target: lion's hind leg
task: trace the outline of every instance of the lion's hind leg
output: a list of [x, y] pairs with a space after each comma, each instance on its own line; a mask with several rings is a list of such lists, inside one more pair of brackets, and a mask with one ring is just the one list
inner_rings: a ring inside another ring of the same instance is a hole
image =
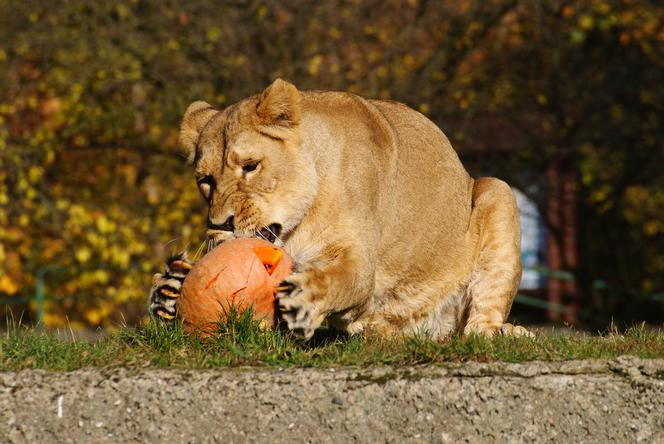
[[506, 183], [494, 178], [482, 178], [475, 181], [473, 193], [473, 210], [470, 229], [476, 237], [477, 252], [473, 271], [466, 292], [468, 304], [468, 317], [463, 331], [464, 335], [475, 333], [490, 337], [496, 334], [531, 335], [524, 328], [505, 323], [520, 282], [521, 273], [519, 217], [514, 194]]
[[505, 336], [523, 337], [523, 336], [532, 338], [535, 337], [534, 333], [521, 326], [517, 326], [510, 323], [504, 323], [501, 328], [500, 333]]

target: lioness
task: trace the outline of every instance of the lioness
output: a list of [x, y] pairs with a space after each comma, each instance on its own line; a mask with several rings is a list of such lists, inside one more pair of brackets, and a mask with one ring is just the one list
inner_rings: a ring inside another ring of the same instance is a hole
[[[296, 269], [277, 296], [279, 316], [295, 335], [309, 339], [326, 318], [330, 326], [347, 332], [385, 335], [420, 332], [439, 339], [454, 333], [492, 335], [499, 333], [529, 334], [525, 329], [505, 323], [520, 280], [520, 229], [515, 199], [509, 185], [495, 178], [471, 179], [443, 132], [426, 117], [404, 105], [389, 101], [369, 100], [344, 92], [299, 92], [294, 85], [278, 79], [261, 93], [218, 111], [205, 102], [193, 102], [185, 112], [179, 139], [195, 169], [195, 178], [201, 193], [209, 206], [207, 235], [217, 243], [234, 238], [261, 236], [285, 248], [296, 261]], [[181, 283], [191, 265], [183, 254], [170, 259], [165, 273], [155, 275], [149, 302], [151, 312], [166, 319], [174, 319]]]

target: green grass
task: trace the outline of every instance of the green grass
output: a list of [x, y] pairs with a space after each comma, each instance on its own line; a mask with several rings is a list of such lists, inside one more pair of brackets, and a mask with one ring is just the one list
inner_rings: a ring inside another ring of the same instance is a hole
[[14, 326], [0, 336], [0, 370], [16, 370], [31, 368], [66, 371], [87, 367], [125, 366], [129, 367], [184, 368], [209, 368], [251, 366], [272, 367], [318, 367], [437, 364], [449, 362], [481, 361], [486, 362], [497, 361], [518, 362], [536, 360], [554, 361], [591, 358], [612, 358], [627, 354], [645, 358], [664, 358], [664, 332], [634, 327], [620, 334], [594, 336], [545, 334], [534, 339], [498, 337], [492, 340], [476, 337], [435, 342], [423, 337], [397, 338], [388, 340], [368, 339], [360, 337], [335, 337], [324, 332], [309, 342], [302, 342], [281, 331], [262, 331], [248, 316], [234, 317], [228, 324], [221, 324], [219, 335], [202, 340], [186, 335], [179, 325], [169, 327], [157, 322], [135, 329], [123, 328], [107, 337], [95, 342], [62, 339], [53, 335], [41, 334], [30, 328]]

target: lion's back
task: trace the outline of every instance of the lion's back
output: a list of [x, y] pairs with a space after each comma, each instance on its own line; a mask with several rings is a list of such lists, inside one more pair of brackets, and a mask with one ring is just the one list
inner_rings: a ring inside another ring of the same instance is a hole
[[398, 160], [397, 187], [402, 216], [410, 221], [415, 213], [424, 227], [438, 226], [447, 228], [439, 231], [439, 236], [448, 236], [442, 242], [451, 242], [453, 238], [464, 236], [470, 215], [472, 192], [472, 180], [442, 130], [425, 116], [405, 105], [389, 101], [371, 101], [379, 109], [393, 128], [398, 140]]
[[[354, 197], [354, 208], [358, 205], [356, 195], [376, 201], [377, 205], [370, 218], [377, 219], [375, 225], [381, 227], [383, 240], [379, 255], [382, 259], [407, 264], [420, 257], [437, 257], [442, 261], [453, 261], [459, 259], [470, 220], [473, 182], [444, 133], [428, 118], [407, 106], [397, 102], [365, 99], [355, 95], [341, 92], [314, 92], [305, 94], [306, 107], [320, 116], [334, 128], [333, 135], [343, 134], [343, 142], [339, 143], [342, 161], [339, 170], [339, 181], [346, 193]], [[369, 182], [366, 177], [376, 178]]]

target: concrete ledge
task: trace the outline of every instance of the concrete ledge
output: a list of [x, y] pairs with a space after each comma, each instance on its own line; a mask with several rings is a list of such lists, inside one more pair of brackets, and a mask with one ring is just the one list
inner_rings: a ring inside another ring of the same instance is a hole
[[626, 357], [611, 361], [574, 361], [558, 363], [492, 364], [475, 363], [404, 368], [259, 370], [253, 369], [214, 370], [89, 369], [66, 373], [27, 370], [17, 373], [0, 373], [0, 440], [16, 442], [327, 442], [451, 442], [664, 442], [664, 360], [642, 360]]

